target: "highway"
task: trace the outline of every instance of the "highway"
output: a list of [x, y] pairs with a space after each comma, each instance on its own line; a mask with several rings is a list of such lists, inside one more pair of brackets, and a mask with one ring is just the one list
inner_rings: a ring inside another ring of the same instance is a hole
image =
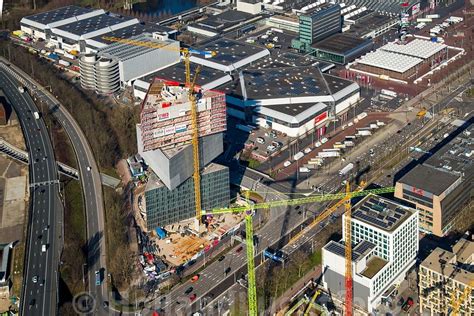
[[59, 258], [62, 247], [61, 235], [62, 227], [61, 222], [63, 210], [59, 195], [59, 177], [52, 144], [44, 122], [41, 118], [35, 119], [33, 113], [38, 111], [34, 102], [27, 92], [20, 93], [18, 89], [19, 84], [9, 75], [0, 69], [0, 85], [18, 116], [31, 160], [29, 167], [30, 197], [28, 228], [25, 257], [25, 267], [20, 310], [22, 315], [53, 315], [57, 313], [58, 289], [58, 270]]
[[[86, 210], [87, 230], [87, 235], [88, 243], [87, 248], [88, 254], [87, 258], [88, 264], [88, 289], [89, 297], [86, 306], [81, 306], [81, 312], [97, 315], [98, 314], [104, 315], [109, 314], [108, 307], [103, 304], [108, 301], [106, 258], [106, 254], [104, 230], [104, 215], [105, 217], [100, 173], [91, 149], [84, 134], [78, 124], [70, 114], [59, 102], [54, 96], [43, 88], [26, 74], [3, 59], [0, 59], [0, 66], [14, 76], [23, 81], [28, 90], [39, 100], [43, 101], [50, 110], [49, 114], [53, 115], [68, 135], [76, 155], [80, 181], [82, 186], [85, 206]], [[102, 271], [103, 282], [98, 287], [95, 282], [95, 272], [100, 270]], [[41, 315], [51, 315], [51, 313], [44, 313]]]

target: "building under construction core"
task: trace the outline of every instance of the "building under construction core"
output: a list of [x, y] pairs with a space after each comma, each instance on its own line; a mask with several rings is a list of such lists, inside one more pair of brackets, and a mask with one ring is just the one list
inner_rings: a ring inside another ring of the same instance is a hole
[[[191, 113], [191, 105], [188, 94], [189, 90], [181, 84], [177, 82], [155, 79], [150, 88], [142, 106], [141, 119], [141, 134], [144, 151], [152, 150], [160, 148], [163, 149], [176, 147], [190, 142], [192, 138]], [[205, 136], [222, 132], [226, 130], [226, 117], [225, 94], [213, 90], [197, 93], [198, 127], [199, 137]]]

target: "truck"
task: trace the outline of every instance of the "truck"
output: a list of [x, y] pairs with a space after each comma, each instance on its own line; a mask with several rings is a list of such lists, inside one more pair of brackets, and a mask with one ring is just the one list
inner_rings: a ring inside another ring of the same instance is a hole
[[371, 136], [372, 134], [373, 133], [369, 130], [359, 130], [357, 133], [357, 135], [364, 136]]
[[429, 15], [426, 15], [425, 18], [430, 19], [436, 19], [440, 18], [440, 15], [438, 14], [433, 14]]
[[33, 114], [34, 117], [37, 121], [40, 117], [39, 112], [35, 111]]
[[24, 93], [25, 91], [25, 90], [23, 86], [18, 86], [18, 90], [20, 93]]
[[318, 154], [318, 157], [325, 158], [334, 157], [338, 157], [340, 156], [340, 152], [338, 151], [327, 151], [323, 152], [319, 152]]
[[384, 95], [389, 96], [394, 98], [397, 97], [397, 93], [393, 91], [385, 89], [381, 89], [381, 91], [380, 91], [382, 95]]
[[376, 124], [378, 123], [370, 123], [369, 127], [371, 128], [369, 129], [377, 129], [380, 127]]
[[58, 64], [59, 64], [65, 67], [69, 67], [71, 64], [71, 63], [65, 60], [60, 59], [58, 62]]
[[337, 143], [334, 143], [333, 148], [336, 149], [345, 149], [345, 147], [346, 147], [344, 143], [339, 142], [335, 142]]
[[344, 145], [347, 147], [354, 147], [355, 145], [356, 144], [352, 141], [344, 141]]
[[297, 153], [293, 156], [294, 161], [295, 160], [296, 161], [300, 159], [304, 156], [304, 153], [303, 152], [299, 152]]
[[354, 164], [352, 163], [350, 163], [347, 165], [339, 171], [339, 175], [342, 176], [346, 175], [347, 174], [354, 168]]
[[282, 251], [278, 250], [274, 250], [271, 248], [266, 248], [264, 251], [264, 257], [272, 260], [279, 263], [283, 263], [285, 260], [285, 255]]

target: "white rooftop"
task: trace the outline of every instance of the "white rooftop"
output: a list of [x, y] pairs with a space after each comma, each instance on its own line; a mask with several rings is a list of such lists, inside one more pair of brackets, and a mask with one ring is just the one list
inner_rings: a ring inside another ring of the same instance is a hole
[[415, 39], [407, 44], [389, 43], [385, 45], [380, 48], [381, 50], [393, 52], [415, 57], [426, 59], [432, 56], [447, 47], [445, 44], [437, 43], [425, 40], [419, 39]]
[[403, 73], [417, 65], [422, 63], [422, 59], [405, 55], [381, 50], [376, 50], [378, 51], [368, 53], [364, 56], [358, 60], [358, 63], [366, 65], [380, 68], [401, 73]]

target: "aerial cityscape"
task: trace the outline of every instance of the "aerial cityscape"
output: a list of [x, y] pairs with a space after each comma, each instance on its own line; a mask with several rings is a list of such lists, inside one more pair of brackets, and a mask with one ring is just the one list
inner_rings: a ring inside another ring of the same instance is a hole
[[474, 0], [0, 0], [0, 315], [79, 315], [182, 316], [413, 315], [474, 316]]

